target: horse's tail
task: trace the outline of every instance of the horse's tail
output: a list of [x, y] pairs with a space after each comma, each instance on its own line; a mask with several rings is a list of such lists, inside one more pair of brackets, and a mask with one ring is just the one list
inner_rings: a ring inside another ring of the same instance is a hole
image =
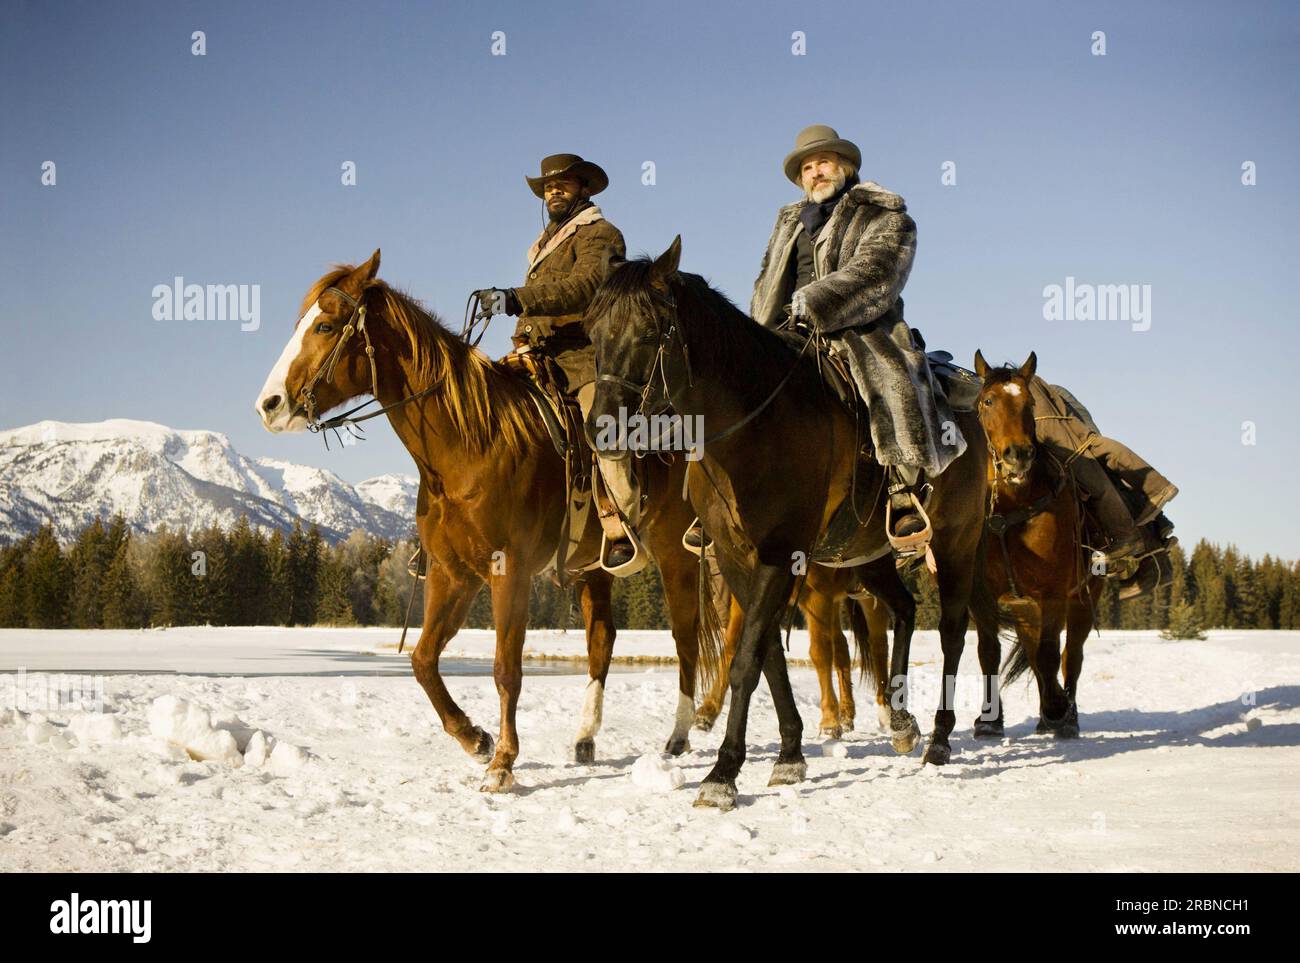
[[1031, 668], [1028, 656], [1016, 630], [1017, 620], [1010, 611], [999, 607], [998, 612], [999, 638], [1010, 643], [1011, 648], [1001, 668], [1001, 688], [1005, 689]]
[[1017, 638], [1012, 643], [1012, 647], [1003, 663], [1001, 670], [1002, 679], [1000, 688], [1004, 689], [1013, 683], [1031, 667], [1025, 649]]
[[[855, 652], [861, 664], [860, 677], [874, 688], [877, 683], [875, 668], [871, 655], [871, 626], [862, 608], [866, 600], [848, 596], [848, 615]], [[878, 605], [883, 603], [873, 600]]]
[[711, 548], [706, 546], [700, 557], [698, 583], [698, 655], [696, 675], [697, 688], [705, 692], [711, 692], [719, 678], [725, 641], [725, 623], [719, 607], [730, 608], [730, 599], [720, 571], [713, 560]]
[[1030, 666], [1026, 652], [1021, 644], [1016, 628], [1016, 618], [1010, 610], [999, 605], [992, 595], [984, 579], [978, 573], [973, 584], [970, 612], [978, 630], [983, 634], [996, 635], [1000, 641], [1008, 643], [1011, 648], [1001, 668], [1001, 687], [1005, 688], [1021, 676]]

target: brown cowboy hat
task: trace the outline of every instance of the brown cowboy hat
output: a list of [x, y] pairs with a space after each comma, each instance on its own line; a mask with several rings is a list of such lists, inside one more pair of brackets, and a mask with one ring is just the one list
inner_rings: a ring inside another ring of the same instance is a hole
[[562, 153], [543, 158], [540, 164], [540, 176], [525, 178], [532, 192], [540, 198], [544, 196], [543, 188], [546, 181], [560, 176], [571, 176], [579, 178], [589, 189], [591, 195], [598, 194], [608, 186], [608, 176], [599, 166], [582, 158], [575, 154]]
[[795, 149], [785, 157], [783, 168], [787, 178], [797, 186], [802, 187], [799, 169], [803, 161], [808, 155], [821, 151], [831, 151], [844, 157], [856, 167], [861, 168], [861, 154], [859, 148], [853, 143], [839, 137], [837, 131], [827, 125], [812, 125], [801, 130], [796, 138]]

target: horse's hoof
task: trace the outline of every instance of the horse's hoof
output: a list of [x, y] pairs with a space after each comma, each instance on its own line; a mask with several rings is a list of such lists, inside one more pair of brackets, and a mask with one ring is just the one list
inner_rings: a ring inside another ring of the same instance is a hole
[[1055, 737], [1059, 739], [1075, 739], [1080, 737], [1080, 731], [1077, 707], [1072, 705], [1064, 719], [1053, 727]]
[[707, 714], [702, 711], [697, 714], [693, 725], [695, 729], [704, 732], [710, 732], [714, 725], [716, 720], [716, 714]]
[[807, 772], [807, 765], [803, 759], [775, 763], [768, 786], [795, 785], [805, 780]]
[[478, 762], [485, 765], [490, 762], [494, 754], [495, 745], [492, 737], [486, 730], [478, 729], [479, 736], [474, 749], [470, 751], [471, 756]]
[[843, 732], [850, 732], [854, 731], [855, 725], [855, 717], [852, 715], [842, 716], [840, 718], [840, 722]]
[[576, 763], [588, 765], [593, 764], [595, 760], [595, 752], [594, 739], [588, 738], [577, 741], [574, 746], [574, 759]]
[[842, 725], [836, 724], [831, 726], [823, 726], [819, 728], [819, 737], [823, 737], [837, 740], [842, 738], [843, 732]]
[[877, 719], [879, 728], [883, 732], [888, 732], [891, 728], [891, 713], [888, 707], [877, 704]]
[[891, 744], [896, 753], [903, 755], [908, 755], [914, 750], [920, 739], [920, 730], [915, 719], [910, 713], [902, 712], [891, 718]]
[[688, 737], [674, 738], [670, 737], [665, 748], [666, 753], [673, 756], [678, 756], [691, 749]]
[[1044, 718], [1041, 717], [1035, 728], [1035, 734], [1040, 735], [1048, 734], [1052, 731], [1051, 727]]
[[514, 785], [514, 776], [510, 770], [502, 769], [488, 769], [480, 788], [480, 792], [493, 793], [502, 793], [510, 791]]
[[1002, 719], [988, 720], [977, 718], [974, 723], [974, 738], [979, 739], [1001, 739], [1004, 735], [1004, 723]]
[[699, 793], [693, 805], [698, 808], [714, 808], [724, 811], [729, 811], [735, 808], [737, 794], [734, 781], [723, 782], [705, 782], [701, 785]]
[[951, 755], [951, 747], [946, 743], [935, 742], [933, 740], [927, 747], [924, 757], [924, 764], [928, 764], [936, 766], [941, 766], [945, 765], [950, 761]]

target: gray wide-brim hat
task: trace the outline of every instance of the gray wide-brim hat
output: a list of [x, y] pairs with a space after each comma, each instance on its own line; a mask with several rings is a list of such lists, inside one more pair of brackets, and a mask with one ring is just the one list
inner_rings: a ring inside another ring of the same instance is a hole
[[798, 187], [802, 187], [800, 168], [804, 159], [810, 154], [822, 151], [829, 151], [839, 154], [847, 159], [857, 168], [861, 168], [861, 154], [859, 148], [850, 141], [840, 138], [836, 130], [826, 125], [812, 125], [801, 130], [796, 138], [795, 148], [784, 160], [784, 171], [788, 179]]
[[579, 178], [589, 189], [591, 195], [598, 194], [608, 186], [608, 177], [602, 168], [594, 163], [587, 161], [575, 154], [562, 153], [543, 158], [540, 165], [540, 175], [536, 177], [526, 177], [526, 182], [535, 195], [544, 198], [544, 185], [547, 180], [563, 176], [571, 176]]

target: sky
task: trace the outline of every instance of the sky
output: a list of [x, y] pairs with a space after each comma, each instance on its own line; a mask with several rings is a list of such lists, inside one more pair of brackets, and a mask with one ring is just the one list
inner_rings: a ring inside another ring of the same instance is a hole
[[[10, 275], [0, 302], [0, 426], [127, 417], [225, 433], [240, 452], [328, 467], [350, 482], [414, 467], [388, 427], [375, 421], [364, 444], [326, 452], [318, 437], [266, 434], [251, 404], [290, 334], [305, 290], [335, 262], [358, 263], [382, 247], [382, 275], [458, 327], [469, 290], [523, 283], [525, 252], [544, 222], [541, 207], [523, 182], [546, 154], [574, 151], [603, 165], [611, 182], [597, 203], [626, 236], [629, 254], [658, 253], [680, 232], [683, 262], [746, 307], [778, 206], [799, 199], [780, 167], [800, 127], [825, 122], [861, 147], [864, 176], [903, 196], [918, 225], [918, 253], [905, 293], [907, 320], [969, 367], [977, 347], [994, 363], [1038, 354], [1040, 375], [1078, 394], [1106, 433], [1126, 442], [1182, 488], [1169, 510], [1186, 545], [1201, 537], [1287, 558], [1300, 557], [1294, 393], [1300, 268], [1300, 3], [1117, 3], [637, 3], [28, 3], [0, 0], [0, 256]], [[188, 283], [258, 285], [261, 327], [246, 332], [238, 320], [155, 320], [153, 289], [179, 275]], [[1151, 312], [1146, 319], [1047, 319], [1044, 290], [1075, 285], [1138, 285]], [[507, 350], [511, 319], [498, 319], [483, 346], [496, 356]], [[346, 161], [356, 163], [356, 186], [340, 183]], [[193, 55], [194, 31], [204, 32], [206, 54]], [[495, 31], [504, 33], [505, 55], [492, 54]]]

